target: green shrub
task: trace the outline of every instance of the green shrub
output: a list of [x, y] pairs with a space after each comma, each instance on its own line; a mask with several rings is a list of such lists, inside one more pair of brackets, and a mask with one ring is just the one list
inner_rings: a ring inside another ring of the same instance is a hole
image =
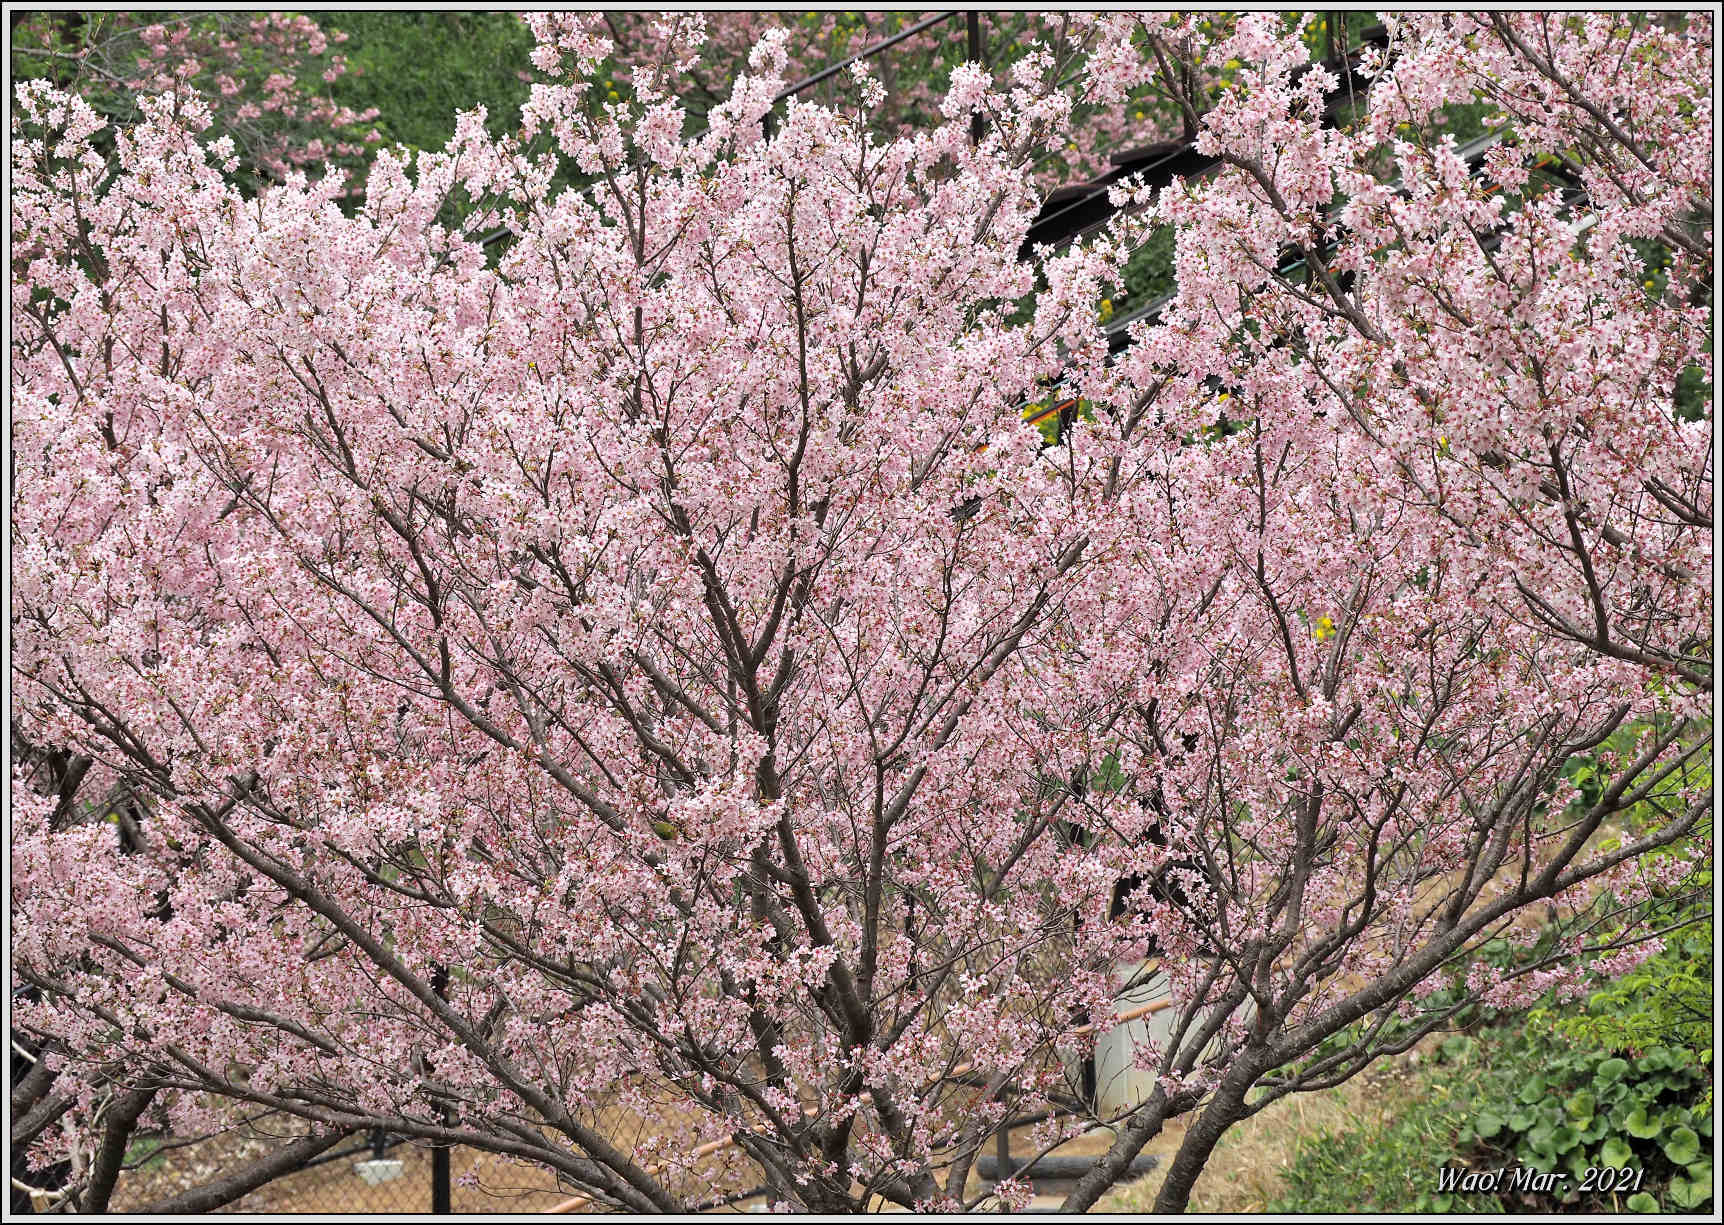
[[[1710, 983], [1711, 926], [1708, 920], [1672, 933], [1663, 951], [1633, 972], [1596, 990], [1582, 1005], [1545, 1009], [1446, 1038], [1385, 1126], [1323, 1131], [1302, 1142], [1283, 1182], [1285, 1195], [1268, 1206], [1277, 1212], [1705, 1211], [1713, 1204], [1710, 1009], [1704, 1007]], [[1495, 1192], [1444, 1191], [1436, 1174], [1442, 1169], [1509, 1172]], [[1615, 1187], [1602, 1170], [1640, 1171], [1628, 1186]], [[1512, 1178], [1516, 1169], [1553, 1176], [1545, 1187]]]
[[[1475, 1170], [1515, 1166], [1569, 1175], [1554, 1194], [1522, 1194], [1519, 1206], [1535, 1211], [1622, 1211], [1633, 1194], [1646, 1195], [1654, 1207], [1698, 1210], [1711, 1202], [1711, 1163], [1701, 1152], [1712, 1132], [1711, 1109], [1703, 1100], [1709, 1077], [1706, 1061], [1688, 1047], [1662, 1045], [1640, 1050], [1577, 1046], [1555, 1031], [1530, 1030], [1509, 1034], [1501, 1043], [1489, 1074], [1482, 1081], [1479, 1105], [1457, 1138], [1461, 1161]], [[1644, 1171], [1630, 1192], [1582, 1188], [1588, 1171], [1608, 1168]]]
[[1341, 1130], [1324, 1130], [1300, 1142], [1294, 1162], [1282, 1178], [1284, 1194], [1267, 1205], [1269, 1213], [1450, 1212], [1500, 1212], [1503, 1203], [1494, 1195], [1445, 1193], [1436, 1184], [1441, 1155], [1453, 1152], [1468, 1117], [1468, 1104], [1481, 1069], [1475, 1053], [1477, 1044], [1457, 1036], [1446, 1044], [1456, 1054], [1446, 1060], [1446, 1072], [1425, 1071], [1416, 1076], [1400, 1109], [1381, 1127], [1362, 1124]]
[[351, 68], [330, 89], [336, 101], [360, 110], [375, 106], [381, 113], [375, 125], [387, 144], [401, 143], [415, 149], [441, 150], [454, 133], [456, 112], [487, 106], [487, 128], [499, 135], [519, 128], [519, 109], [528, 97], [529, 86], [519, 75], [529, 69], [533, 38], [519, 15], [507, 13], [409, 12], [321, 12], [316, 18], [326, 31], [341, 30], [350, 36], [343, 48]]
[[1581, 1008], [1531, 1014], [1529, 1025], [1545, 1025], [1581, 1046], [1627, 1050], [1677, 1049], [1692, 1052], [1703, 1066], [1712, 1060], [1712, 925], [1703, 921], [1667, 934], [1665, 951], [1594, 993]]

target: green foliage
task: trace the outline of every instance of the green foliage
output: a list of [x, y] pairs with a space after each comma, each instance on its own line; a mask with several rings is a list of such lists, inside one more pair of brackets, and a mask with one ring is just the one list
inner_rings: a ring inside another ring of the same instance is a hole
[[154, 1172], [167, 1169], [167, 1158], [162, 1154], [167, 1142], [163, 1137], [155, 1135], [136, 1136], [128, 1147], [124, 1157], [124, 1167], [128, 1170], [143, 1172]]
[[[328, 32], [339, 30], [350, 36], [343, 47], [350, 64], [349, 72], [330, 87], [334, 100], [356, 109], [377, 108], [380, 113], [374, 124], [385, 146], [401, 145], [413, 151], [441, 151], [454, 134], [456, 114], [485, 107], [487, 130], [497, 137], [521, 129], [520, 111], [530, 94], [532, 34], [517, 12], [357, 11], [318, 14], [319, 24]], [[440, 223], [452, 226], [487, 203], [455, 191], [438, 217]], [[553, 191], [579, 184], [572, 166], [564, 165], [552, 179]], [[548, 149], [548, 138], [543, 136], [530, 148], [534, 153]]]
[[1172, 292], [1175, 286], [1172, 262], [1174, 247], [1174, 227], [1162, 224], [1155, 229], [1145, 243], [1132, 252], [1123, 271], [1124, 290], [1133, 309], [1141, 308]]
[[[1577, 1008], [1535, 1010], [1522, 1024], [1506, 1023], [1447, 1038], [1387, 1126], [1322, 1132], [1302, 1143], [1272, 1211], [1702, 1211], [1713, 1203], [1711, 1140], [1710, 923], [1697, 923], [1668, 939], [1665, 950], [1630, 975], [1605, 985]], [[1495, 1192], [1443, 1192], [1435, 1175], [1444, 1166], [1484, 1172], [1520, 1169], [1564, 1177], [1545, 1191], [1505, 1181]], [[1701, 1017], [1673, 1010], [1656, 987], [1663, 983], [1698, 985]], [[1641, 1175], [1625, 1189], [1581, 1189], [1588, 1170], [1638, 1171]]]
[[[1678, 377], [1675, 394], [1677, 412], [1682, 421], [1693, 422], [1704, 420], [1711, 405], [1711, 387], [1699, 364], [1691, 363], [1682, 370]], [[1706, 345], [1712, 344], [1709, 337]]]
[[[1600, 979], [1586, 1000], [1566, 1006], [1547, 1004], [1518, 1017], [1470, 1003], [1454, 1012], [1452, 1022], [1472, 1031], [1447, 1038], [1403, 1105], [1384, 1127], [1321, 1133], [1302, 1144], [1273, 1211], [1705, 1211], [1712, 1207], [1712, 926], [1710, 913], [1695, 899], [1710, 896], [1710, 862], [1682, 843], [1641, 857], [1642, 870], [1668, 878], [1672, 860], [1686, 868], [1676, 885], [1652, 887], [1652, 899], [1616, 917], [1664, 932], [1663, 948], [1639, 967], [1616, 978]], [[1579, 794], [1555, 820], [1569, 821], [1591, 806], [1611, 781], [1615, 762], [1634, 751], [1645, 728], [1627, 728], [1593, 755], [1572, 760], [1564, 774]], [[1493, 1192], [1444, 1192], [1435, 1181], [1439, 1167], [1483, 1172], [1518, 1169], [1562, 1177], [1547, 1187], [1506, 1182]], [[1477, 959], [1499, 968], [1535, 965], [1554, 950], [1564, 927], [1589, 921], [1585, 913], [1567, 923], [1549, 925], [1532, 945], [1497, 940], [1478, 950]], [[1453, 967], [1454, 981], [1422, 1000], [1423, 1010], [1447, 1010], [1465, 999], [1465, 964]], [[1678, 769], [1668, 781], [1673, 795], [1690, 794], [1710, 782], [1710, 766], [1703, 760]], [[1654, 796], [1622, 818], [1625, 837], [1664, 817], [1646, 807], [1666, 797]], [[1583, 1192], [1587, 1170], [1631, 1170], [1634, 1182], [1614, 1189], [1608, 1176]], [[1383, 1041], [1417, 1022], [1416, 1017], [1390, 1020]], [[1360, 1039], [1350, 1030], [1312, 1056]], [[1589, 939], [1608, 946], [1614, 933], [1594, 927]]]
[[440, 150], [454, 134], [455, 112], [487, 107], [487, 129], [498, 135], [517, 129], [530, 86], [518, 75], [530, 70], [531, 34], [517, 14], [495, 12], [411, 11], [322, 12], [316, 17], [325, 31], [341, 30], [350, 36], [344, 48], [350, 72], [332, 85], [334, 100], [359, 110], [374, 106], [382, 112], [375, 124], [387, 144], [401, 143], [415, 149]]
[[1682, 928], [1665, 936], [1666, 950], [1594, 993], [1582, 1008], [1555, 1013], [1535, 1012], [1529, 1019], [1530, 1025], [1548, 1024], [1555, 1033], [1578, 1044], [1608, 1049], [1641, 1050], [1672, 1048], [1695, 1051], [1702, 1064], [1712, 1061], [1712, 926], [1709, 921]]
[[[14, 81], [42, 80], [75, 93], [109, 126], [93, 135], [92, 147], [105, 158], [116, 153], [116, 134], [142, 120], [140, 100], [165, 90], [168, 76], [179, 76], [211, 104], [210, 124], [200, 133], [203, 141], [231, 138], [238, 161], [233, 177], [247, 192], [278, 178], [287, 164], [314, 164], [326, 157], [349, 169], [356, 167], [369, 125], [365, 115], [342, 114], [325, 83], [325, 74], [339, 74], [344, 57], [333, 39], [314, 44], [315, 22], [293, 15], [211, 11], [196, 12], [79, 11], [17, 12], [11, 19], [10, 69]], [[270, 83], [290, 79], [293, 87], [281, 92]]]
[[[1678, 373], [1674, 390], [1675, 409], [1678, 418], [1685, 422], [1697, 422], [1706, 419], [1712, 404], [1712, 386], [1698, 363], [1690, 363]], [[1628, 241], [1641, 259], [1644, 266], [1643, 286], [1650, 297], [1664, 298], [1670, 292], [1670, 274], [1674, 265], [1674, 254], [1668, 245], [1651, 239], [1635, 238]], [[1696, 285], [1689, 299], [1691, 305], [1711, 307], [1710, 279], [1706, 277]], [[1712, 330], [1708, 329], [1704, 347], [1709, 355], [1712, 351]]]
[[1552, 1030], [1512, 1031], [1496, 1048], [1490, 1071], [1480, 1079], [1477, 1111], [1456, 1137], [1458, 1155], [1474, 1169], [1521, 1166], [1544, 1172], [1567, 1172], [1559, 1193], [1522, 1195], [1522, 1206], [1540, 1210], [1621, 1210], [1621, 1195], [1580, 1190], [1587, 1170], [1603, 1167], [1645, 1171], [1633, 1193], [1649, 1195], [1655, 1203], [1684, 1201], [1695, 1208], [1711, 1200], [1710, 1164], [1702, 1160], [1701, 1135], [1711, 1136], [1712, 1114], [1703, 1101], [1709, 1077], [1706, 1060], [1691, 1047], [1661, 1045], [1639, 1050], [1574, 1045]]
[[1405, 1108], [1380, 1129], [1363, 1125], [1336, 1131], [1324, 1130], [1300, 1143], [1294, 1163], [1283, 1176], [1284, 1194], [1267, 1205], [1270, 1214], [1396, 1212], [1500, 1212], [1503, 1202], [1495, 1195], [1440, 1192], [1435, 1179], [1442, 1155], [1451, 1152], [1467, 1118], [1467, 1107], [1480, 1071], [1472, 1040], [1458, 1036], [1448, 1040], [1455, 1045], [1449, 1075], [1427, 1073], [1420, 1075]]
[[1451, 103], [1440, 108], [1436, 122], [1439, 129], [1453, 137], [1457, 145], [1465, 145], [1491, 130], [1491, 120], [1499, 114], [1497, 103], [1489, 101], [1476, 101], [1467, 103]]
[[[1688, 840], [1642, 855], [1638, 866], [1652, 878], [1651, 900], [1626, 912], [1622, 918], [1663, 933], [1663, 950], [1631, 971], [1597, 983], [1589, 999], [1577, 1008], [1532, 1010], [1527, 1027], [1585, 1046], [1616, 1051], [1648, 1051], [1666, 1047], [1691, 1051], [1703, 1066], [1712, 1060], [1713, 919], [1703, 900], [1711, 895], [1711, 862]], [[1623, 823], [1630, 837], [1669, 819], [1656, 805], [1700, 793], [1711, 784], [1711, 763], [1702, 757], [1678, 767], [1657, 794], [1626, 812]], [[1611, 781], [1608, 764], [1596, 757], [1573, 759], [1565, 771], [1580, 793], [1568, 814], [1588, 807]], [[1602, 930], [1594, 934], [1598, 944], [1608, 944], [1614, 933]], [[1711, 826], [1708, 819], [1696, 833], [1705, 835]], [[1633, 744], [1627, 741], [1613, 747], [1622, 752]], [[1670, 881], [1673, 866], [1681, 875]]]

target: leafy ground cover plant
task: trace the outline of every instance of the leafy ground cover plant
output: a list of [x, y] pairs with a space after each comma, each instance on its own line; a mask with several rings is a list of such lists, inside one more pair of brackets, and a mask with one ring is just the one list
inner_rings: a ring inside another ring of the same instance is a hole
[[376, 11], [318, 13], [319, 25], [344, 32], [350, 71], [330, 86], [334, 99], [357, 110], [376, 110], [376, 126], [384, 141], [418, 150], [442, 150], [454, 134], [457, 113], [484, 107], [491, 132], [500, 136], [518, 124], [520, 108], [528, 98], [532, 76], [528, 58], [534, 42], [530, 31], [517, 13]]
[[[1712, 1201], [1713, 1062], [1711, 872], [1705, 863], [1681, 856], [1690, 871], [1640, 904], [1645, 920], [1658, 933], [1655, 954], [1621, 975], [1606, 962], [1590, 968], [1591, 991], [1582, 999], [1508, 1014], [1474, 1006], [1456, 1014], [1465, 1031], [1445, 1038], [1396, 1092], [1386, 1118], [1365, 1126], [1327, 1127], [1302, 1141], [1272, 1210], [1292, 1212], [1357, 1211], [1490, 1212], [1705, 1211]], [[1481, 950], [1489, 960], [1538, 958], [1559, 942], [1561, 928], [1594, 927], [1599, 917], [1585, 912], [1563, 916], [1532, 948], [1505, 946]], [[1583, 796], [1609, 785], [1597, 759], [1581, 754], [1567, 766]], [[1656, 819], [1656, 813], [1629, 811], [1622, 822], [1630, 831]], [[1671, 856], [1655, 851], [1640, 867], [1656, 875]]]
[[[1543, 1212], [1706, 1211], [1712, 1202], [1710, 1044], [1639, 1042], [1612, 1047], [1569, 1036], [1569, 1022], [1589, 1017], [1586, 1033], [1597, 1034], [1608, 1016], [1626, 1032], [1641, 1032], [1645, 1011], [1619, 990], [1606, 988], [1552, 1019], [1553, 1025], [1492, 1024], [1445, 1039], [1401, 1094], [1386, 1126], [1327, 1129], [1304, 1142], [1271, 1209], [1284, 1212], [1407, 1211], [1470, 1213], [1498, 1211]], [[1692, 949], [1672, 947], [1646, 963], [1638, 973], [1690, 975], [1697, 969]], [[1488, 1177], [1478, 1189], [1459, 1189], [1461, 1174]], [[1541, 1181], [1512, 1174], [1516, 1169], [1561, 1177]], [[1448, 1182], [1439, 1181], [1438, 1170], [1454, 1171]]]

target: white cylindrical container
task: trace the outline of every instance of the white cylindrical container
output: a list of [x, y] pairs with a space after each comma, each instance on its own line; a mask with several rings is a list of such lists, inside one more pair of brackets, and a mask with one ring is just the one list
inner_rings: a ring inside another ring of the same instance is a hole
[[401, 1159], [383, 1158], [375, 1158], [354, 1163], [354, 1172], [369, 1186], [375, 1186], [401, 1177], [404, 1171], [404, 1163]]
[[[1155, 1074], [1136, 1065], [1133, 1052], [1151, 1042], [1164, 1046], [1179, 1014], [1178, 1006], [1167, 1006], [1141, 1017], [1120, 1023], [1097, 1037], [1095, 1056], [1095, 1106], [1101, 1118], [1110, 1118], [1145, 1101], [1154, 1089]], [[1118, 1011], [1125, 1014], [1155, 1003], [1169, 1000], [1166, 978], [1146, 962], [1124, 962], [1116, 966], [1116, 975], [1122, 990], [1117, 999]]]
[[[1098, 1035], [1094, 1055], [1094, 1106], [1101, 1119], [1116, 1117], [1147, 1100], [1155, 1087], [1156, 1073], [1138, 1066], [1135, 1056], [1139, 1049], [1153, 1042], [1164, 1053], [1180, 1017], [1184, 1002], [1172, 999], [1165, 975], [1150, 961], [1119, 962], [1114, 969], [1118, 984], [1117, 1013], [1129, 1014], [1154, 1004], [1162, 1005], [1151, 1012], [1120, 1023]], [[1067, 1069], [1068, 1081], [1077, 1095], [1084, 1096], [1087, 1088], [1083, 1061], [1074, 1061]], [[1220, 1038], [1215, 1038], [1202, 1057], [1210, 1058], [1220, 1047]], [[1255, 1011], [1248, 1000], [1241, 1011], [1247, 1018]], [[1199, 1016], [1193, 1028], [1205, 1020]]]

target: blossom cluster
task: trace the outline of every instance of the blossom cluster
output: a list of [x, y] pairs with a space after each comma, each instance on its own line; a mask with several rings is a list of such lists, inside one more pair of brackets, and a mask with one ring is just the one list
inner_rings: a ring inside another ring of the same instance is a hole
[[[16, 803], [12, 915], [22, 1025], [53, 1043], [92, 1133], [108, 1085], [147, 1084], [180, 1130], [237, 1101], [344, 1128], [381, 1124], [535, 1159], [612, 1204], [674, 1212], [716, 1143], [798, 1207], [965, 1204], [968, 1160], [1012, 1111], [1054, 1113], [1038, 1143], [1081, 1125], [1074, 1068], [1118, 1014], [1119, 970], [1154, 958], [1177, 1019], [1133, 1056], [1159, 1087], [1118, 1125], [1121, 1166], [1173, 1112], [1231, 1108], [1357, 1022], [1444, 1015], [1423, 991], [1485, 939], [1534, 940], [1519, 918], [1606, 885], [1631, 904], [1638, 854], [1683, 839], [1711, 804], [1684, 767], [1707, 750], [1710, 694], [1710, 415], [1677, 402], [1679, 377], [1711, 374], [1696, 291], [1711, 270], [1694, 115], [1710, 100], [1709, 28], [1414, 17], [1398, 23], [1361, 122], [1335, 125], [1301, 28], [1254, 13], [1214, 23], [1158, 16], [1091, 22], [1101, 98], [1154, 89], [1196, 111], [1219, 174], [1125, 195], [1140, 213], [1092, 241], [1016, 259], [1039, 204], [1031, 167], [1075, 122], [1052, 47], [997, 75], [957, 71], [932, 127], [883, 135], [869, 78], [846, 107], [799, 101], [763, 122], [793, 68], [787, 34], [767, 35], [696, 137], [661, 74], [637, 98], [593, 103], [616, 33], [590, 14], [534, 18], [541, 72], [517, 136], [495, 138], [470, 114], [441, 153], [376, 155], [351, 211], [339, 175], [240, 191], [203, 104], [158, 94], [101, 158], [102, 119], [81, 99], [37, 82], [18, 91], [14, 133], [14, 734], [90, 762], [75, 803]], [[1177, 299], [1113, 361], [1093, 309], [1148, 224], [1174, 226]], [[1500, 89], [1529, 111], [1476, 174], [1432, 116]], [[456, 195], [484, 198], [512, 235], [500, 256], [438, 219]], [[1053, 447], [1020, 412], [1053, 384], [1084, 406]], [[1472, 983], [1502, 1004], [1572, 980], [1545, 970]], [[1550, 159], [1578, 159], [1579, 192], [1527, 187]], [[669, 67], [700, 54], [698, 24], [661, 27]], [[1589, 800], [1562, 773], [1585, 752], [1613, 782]], [[626, 1152], [603, 1127], [626, 1113], [660, 1121]], [[1632, 806], [1649, 813], [1632, 841], [1595, 836]], [[594, 178], [589, 191], [552, 190], [560, 158]], [[1179, 64], [1239, 63], [1223, 91]], [[1597, 71], [1626, 40], [1644, 72]], [[138, 827], [121, 854], [102, 816]]]

